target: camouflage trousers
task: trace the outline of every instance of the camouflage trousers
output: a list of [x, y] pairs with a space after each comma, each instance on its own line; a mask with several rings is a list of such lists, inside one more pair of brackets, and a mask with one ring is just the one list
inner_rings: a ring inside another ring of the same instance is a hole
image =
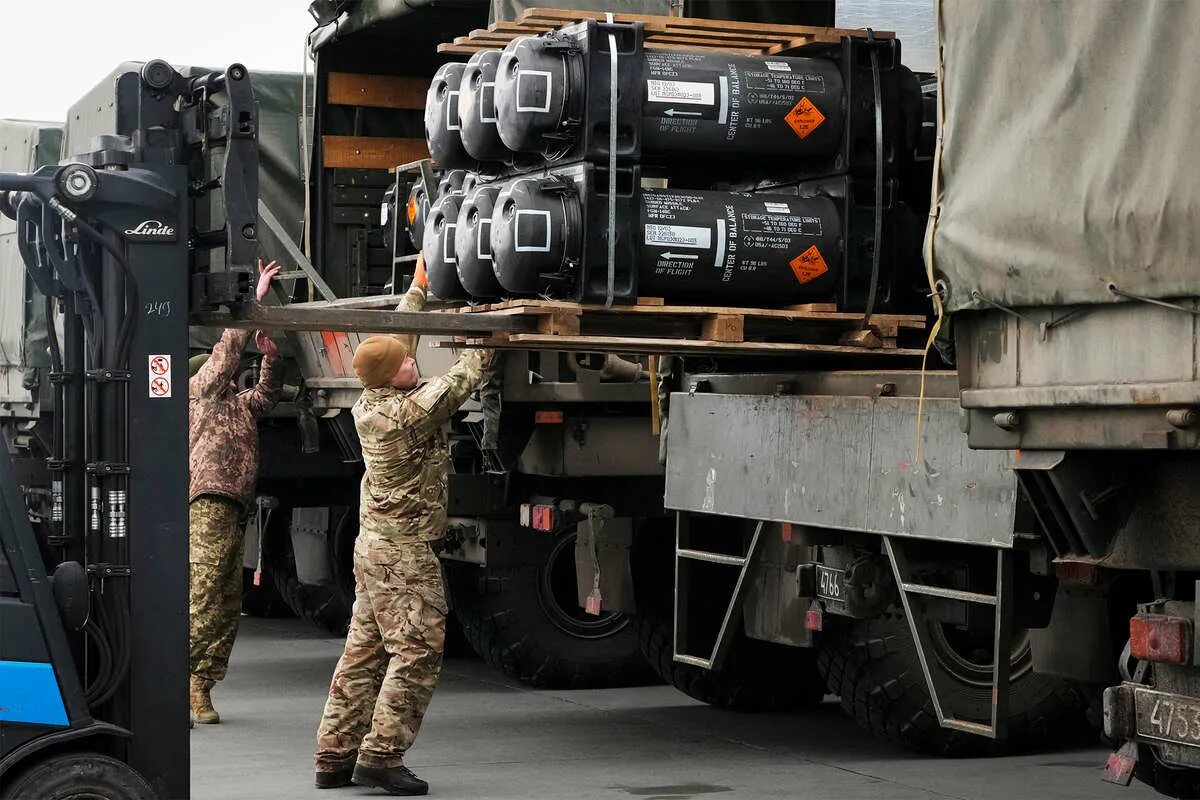
[[189, 504], [190, 614], [190, 672], [216, 682], [225, 677], [240, 618], [243, 587], [242, 566], [244, 541], [241, 526], [242, 508], [234, 500], [214, 495], [201, 495]]
[[317, 771], [334, 771], [358, 764], [376, 767], [398, 767], [415, 739], [437, 683], [442, 666], [447, 608], [440, 564], [427, 541], [399, 543], [365, 529], [360, 532], [354, 549], [355, 601], [344, 651], [337, 665], [317, 737], [315, 760]]

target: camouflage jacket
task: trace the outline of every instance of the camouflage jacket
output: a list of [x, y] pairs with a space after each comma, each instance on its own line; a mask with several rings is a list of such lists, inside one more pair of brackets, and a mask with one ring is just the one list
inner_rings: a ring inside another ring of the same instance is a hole
[[282, 373], [279, 355], [263, 358], [259, 381], [254, 388], [238, 393], [233, 383], [242, 353], [250, 336], [250, 331], [229, 329], [225, 331], [208, 360], [189, 381], [189, 463], [190, 471], [189, 502], [204, 494], [228, 497], [248, 509], [253, 501], [258, 462], [259, 438], [256, 420], [276, 404], [281, 389]]
[[[466, 349], [449, 372], [409, 391], [386, 387], [365, 390], [352, 409], [366, 467], [361, 486], [360, 527], [398, 541], [432, 541], [444, 536], [449, 468], [449, 445], [444, 426], [480, 383], [491, 351]], [[418, 287], [410, 290], [397, 310], [421, 310], [426, 293]], [[415, 348], [415, 337], [405, 339]]]

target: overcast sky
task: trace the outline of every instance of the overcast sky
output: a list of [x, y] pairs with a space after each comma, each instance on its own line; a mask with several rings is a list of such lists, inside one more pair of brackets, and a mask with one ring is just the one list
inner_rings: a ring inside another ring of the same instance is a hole
[[253, 70], [301, 71], [305, 36], [314, 24], [307, 12], [308, 0], [0, 0], [0, 118], [62, 121], [67, 108], [123, 61], [143, 61], [159, 57], [176, 64], [221, 66], [240, 61]]

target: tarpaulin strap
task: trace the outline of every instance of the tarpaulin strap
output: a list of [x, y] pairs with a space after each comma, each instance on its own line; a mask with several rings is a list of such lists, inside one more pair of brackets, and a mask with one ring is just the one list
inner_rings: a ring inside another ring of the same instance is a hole
[[1108, 291], [1115, 296], [1187, 313], [1194, 315], [1200, 315], [1200, 309], [1190, 308], [1177, 304], [1146, 296], [1126, 292], [1118, 288], [1114, 283], [1110, 282], [1107, 286]]
[[873, 313], [878, 289], [882, 230], [883, 178], [883, 135], [881, 90], [878, 58], [875, 46], [876, 41], [873, 29], [866, 28], [873, 82], [875, 127], [875, 210], [871, 281], [864, 315], [861, 325], [861, 329], [866, 329]]
[[[615, 34], [610, 31], [608, 38], [610, 53], [609, 141], [608, 176], [608, 220], [607, 243], [607, 281], [605, 307], [611, 308], [614, 301], [615, 289], [616, 193], [618, 105], [618, 69], [617, 42]], [[606, 22], [611, 25], [615, 21], [612, 12], [606, 12]]]

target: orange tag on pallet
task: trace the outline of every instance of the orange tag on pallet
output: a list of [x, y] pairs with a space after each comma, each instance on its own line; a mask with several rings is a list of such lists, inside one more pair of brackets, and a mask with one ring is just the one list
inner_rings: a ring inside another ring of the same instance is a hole
[[828, 266], [815, 244], [788, 262], [799, 283], [804, 284], [813, 280], [828, 272]]
[[803, 96], [800, 100], [785, 117], [785, 120], [801, 140], [807, 138], [815, 129], [821, 125], [826, 118], [820, 111], [807, 97]]

